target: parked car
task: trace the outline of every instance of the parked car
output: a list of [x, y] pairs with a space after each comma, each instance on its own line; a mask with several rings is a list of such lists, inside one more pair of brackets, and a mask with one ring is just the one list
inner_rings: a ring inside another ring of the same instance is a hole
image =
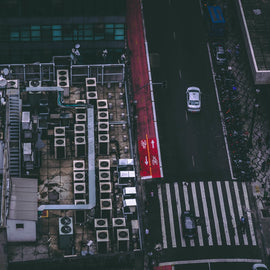
[[227, 60], [225, 50], [223, 45], [219, 44], [218, 44], [216, 45], [215, 45], [214, 49], [215, 61], [217, 65], [223, 65], [227, 63]]
[[200, 112], [201, 110], [201, 90], [197, 87], [191, 86], [193, 87], [189, 87], [186, 92], [187, 104], [187, 110], [190, 112]]
[[191, 211], [184, 211], [182, 214], [181, 219], [182, 217], [182, 224], [183, 234], [185, 238], [190, 238], [188, 239], [196, 238], [197, 236], [197, 227], [195, 217]]
[[264, 264], [255, 264], [252, 266], [252, 270], [268, 270], [268, 267]]

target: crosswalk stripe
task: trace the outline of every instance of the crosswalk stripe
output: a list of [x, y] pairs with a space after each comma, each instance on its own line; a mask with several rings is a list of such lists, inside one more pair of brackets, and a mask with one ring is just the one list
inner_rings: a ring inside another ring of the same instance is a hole
[[180, 199], [179, 192], [179, 187], [177, 182], [175, 182], [174, 185], [176, 201], [177, 211], [178, 217], [178, 221], [180, 233], [181, 243], [182, 243], [182, 247], [186, 247], [186, 243], [184, 237], [183, 238], [183, 233], [181, 223], [181, 215], [182, 215]]
[[213, 189], [212, 182], [208, 182], [208, 184], [210, 195], [212, 209], [214, 222], [216, 231], [217, 241], [218, 245], [222, 245], [220, 230], [219, 225], [219, 221], [216, 208], [215, 199]]
[[[189, 184], [185, 182], [184, 181], [182, 185], [183, 185], [184, 194], [185, 202], [185, 208], [188, 212], [190, 209], [189, 199], [188, 192], [188, 186]], [[189, 242], [190, 240], [190, 245], [193, 246], [195, 246], [195, 242], [194, 239], [190, 239]]]
[[239, 240], [238, 234], [237, 231], [237, 227], [235, 219], [234, 209], [232, 203], [232, 199], [230, 190], [229, 183], [230, 182], [226, 181], [225, 184], [228, 200], [230, 213], [232, 225], [234, 230], [234, 235], [235, 245], [240, 245]]
[[165, 221], [163, 207], [163, 203], [161, 189], [161, 185], [158, 185], [158, 192], [160, 207], [161, 224], [162, 233], [163, 247], [164, 248], [166, 249], [167, 247], [167, 241], [166, 232]]
[[[234, 182], [234, 189], [237, 202], [238, 212], [240, 216], [239, 219], [240, 221], [240, 217], [243, 216], [242, 206], [241, 203], [239, 193], [239, 191], [238, 187], [237, 182]], [[243, 234], [244, 245], [248, 245], [247, 235], [245, 234]]]
[[166, 193], [167, 197], [168, 209], [170, 225], [170, 229], [172, 242], [172, 245], [175, 249], [176, 245], [176, 241], [174, 225], [173, 215], [172, 206], [171, 196], [170, 189], [170, 184], [167, 183], [166, 186]]
[[203, 206], [204, 212], [205, 217], [206, 229], [208, 236], [208, 240], [209, 246], [213, 246], [213, 241], [211, 232], [209, 219], [208, 208], [207, 206], [205, 193], [204, 184], [203, 182], [200, 182], [200, 187], [202, 199]]
[[[195, 184], [193, 181], [191, 184], [193, 197], [194, 201], [195, 214], [198, 218], [200, 215], [199, 210], [197, 197]], [[198, 226], [198, 237], [200, 246], [203, 246], [204, 242], [203, 244], [203, 239], [202, 230], [201, 226]]]
[[255, 232], [253, 226], [252, 219], [251, 215], [249, 202], [248, 198], [247, 187], [246, 189], [246, 184], [242, 182], [242, 187], [244, 195], [246, 210], [247, 208], [247, 214], [246, 212], [248, 219], [249, 226], [250, 230], [250, 233], [252, 241], [252, 245], [256, 246], [256, 241]]
[[231, 243], [228, 227], [226, 216], [225, 208], [224, 204], [224, 200], [221, 188], [221, 184], [219, 180], [217, 183], [218, 194], [221, 210], [222, 217], [224, 228], [226, 241], [227, 245], [231, 245]]

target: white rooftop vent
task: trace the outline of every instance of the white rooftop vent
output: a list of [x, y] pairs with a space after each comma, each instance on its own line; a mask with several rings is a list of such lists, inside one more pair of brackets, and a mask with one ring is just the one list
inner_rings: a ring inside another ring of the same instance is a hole
[[54, 136], [57, 137], [65, 137], [65, 127], [54, 127]]
[[98, 111], [98, 121], [108, 121], [109, 117], [109, 115], [108, 111]]
[[98, 131], [99, 133], [103, 132], [104, 133], [105, 132], [109, 132], [109, 122], [98, 122]]
[[57, 70], [57, 86], [60, 87], [69, 87], [69, 71], [67, 70]]
[[74, 183], [74, 194], [79, 194], [86, 193], [86, 187], [85, 183]]
[[104, 218], [97, 218], [99, 219], [94, 219], [94, 225], [95, 229], [104, 229], [108, 228], [108, 219]]
[[110, 160], [108, 159], [99, 159], [99, 170], [110, 170]]
[[86, 203], [86, 199], [79, 199], [81, 200], [77, 200], [73, 201], [75, 202], [75, 205], [85, 205]]
[[73, 171], [84, 171], [85, 169], [85, 161], [83, 160], [73, 160]]
[[101, 143], [109, 143], [110, 142], [109, 137], [109, 135], [107, 134], [99, 134], [98, 137], [98, 142]]
[[97, 107], [98, 111], [107, 111], [108, 109], [108, 104], [106, 99], [104, 100], [97, 100]]
[[86, 113], [76, 113], [75, 115], [75, 119], [76, 123], [85, 123], [86, 121]]
[[23, 111], [22, 114], [22, 129], [24, 130], [28, 130], [32, 129], [31, 126], [30, 112], [28, 111]]
[[29, 81], [29, 87], [41, 87], [42, 83], [41, 85], [41, 81], [37, 80], [33, 80]]
[[85, 124], [75, 124], [74, 127], [74, 131], [75, 135], [84, 134], [85, 134]]
[[68, 216], [59, 218], [59, 235], [72, 235], [73, 233], [73, 222], [72, 217], [66, 217]]
[[109, 234], [108, 230], [97, 230], [96, 232], [96, 236], [97, 242], [108, 242], [109, 240]]
[[117, 227], [121, 228], [126, 226], [126, 222], [125, 218], [112, 218], [112, 225], [113, 227]]
[[77, 172], [73, 172], [73, 178], [74, 182], [84, 182], [85, 180], [85, 172], [83, 171], [79, 171]]
[[66, 138], [56, 138], [55, 137], [54, 142], [55, 147], [65, 147], [66, 145]]
[[133, 166], [134, 164], [134, 160], [132, 159], [119, 159], [118, 164], [121, 166]]
[[96, 100], [97, 98], [97, 91], [88, 91], [87, 93], [86, 91], [86, 96], [87, 100]]
[[135, 178], [135, 171], [120, 171], [120, 178]]
[[7, 80], [7, 89], [18, 89], [19, 83], [19, 81], [17, 80]]
[[92, 78], [85, 78], [86, 87], [96, 87], [96, 78], [94, 77], [90, 77]]
[[99, 171], [99, 181], [110, 181], [111, 179], [110, 171], [108, 170], [101, 170], [103, 171]]

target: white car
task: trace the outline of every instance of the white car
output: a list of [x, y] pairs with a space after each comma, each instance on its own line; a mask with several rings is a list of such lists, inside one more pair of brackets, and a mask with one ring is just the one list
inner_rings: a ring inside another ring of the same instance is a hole
[[255, 264], [252, 266], [252, 270], [268, 270], [267, 266], [264, 264], [263, 264], [257, 263], [259, 264]]
[[199, 88], [197, 87], [191, 86], [193, 87], [189, 87], [186, 92], [187, 100], [187, 110], [190, 112], [200, 112], [201, 110], [201, 92]]

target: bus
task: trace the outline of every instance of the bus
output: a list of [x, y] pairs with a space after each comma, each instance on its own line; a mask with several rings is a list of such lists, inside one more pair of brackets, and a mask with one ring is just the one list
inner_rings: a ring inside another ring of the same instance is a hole
[[225, 34], [225, 21], [222, 10], [220, 6], [207, 6], [208, 14], [208, 18], [207, 22], [208, 24], [208, 28], [209, 36], [214, 37], [223, 37]]

